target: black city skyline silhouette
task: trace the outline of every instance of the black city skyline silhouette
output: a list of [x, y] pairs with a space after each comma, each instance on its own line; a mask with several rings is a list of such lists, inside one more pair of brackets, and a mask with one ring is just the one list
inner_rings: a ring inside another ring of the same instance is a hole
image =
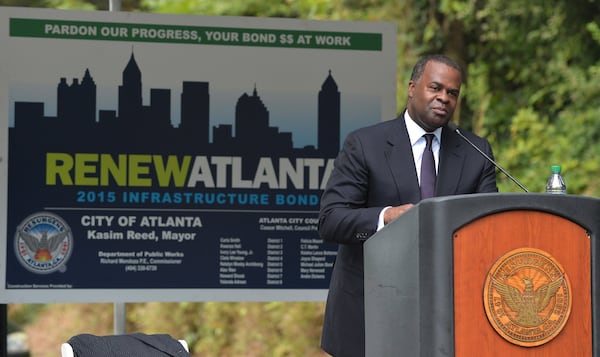
[[65, 149], [106, 150], [107, 143], [113, 149], [134, 151], [164, 149], [171, 153], [194, 153], [321, 157], [334, 158], [340, 150], [340, 93], [330, 70], [318, 93], [317, 148], [311, 145], [294, 149], [292, 133], [279, 131], [279, 127], [269, 126], [269, 110], [262, 101], [255, 86], [252, 94], [242, 93], [235, 105], [234, 125], [220, 124], [212, 128], [212, 143], [209, 138], [210, 104], [209, 81], [183, 81], [180, 97], [180, 121], [177, 127], [171, 123], [171, 89], [150, 88], [150, 104], [144, 106], [142, 102], [142, 73], [132, 51], [128, 62], [122, 72], [122, 82], [118, 89], [118, 102], [116, 110], [97, 109], [96, 85], [88, 67], [81, 79], [73, 78], [71, 85], [64, 76], [57, 85], [57, 116], [44, 116], [44, 102], [16, 101], [14, 109], [15, 125], [10, 129], [13, 146], [18, 138], [50, 146], [52, 150]]

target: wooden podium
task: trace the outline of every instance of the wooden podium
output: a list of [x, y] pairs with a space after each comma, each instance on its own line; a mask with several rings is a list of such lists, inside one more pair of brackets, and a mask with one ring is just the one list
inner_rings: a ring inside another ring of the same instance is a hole
[[442, 197], [424, 200], [368, 240], [364, 245], [365, 289], [366, 356], [420, 356], [424, 357], [445, 356], [545, 356], [600, 356], [600, 248], [598, 242], [600, 234], [600, 200], [589, 197], [529, 193], [515, 194], [498, 193]]

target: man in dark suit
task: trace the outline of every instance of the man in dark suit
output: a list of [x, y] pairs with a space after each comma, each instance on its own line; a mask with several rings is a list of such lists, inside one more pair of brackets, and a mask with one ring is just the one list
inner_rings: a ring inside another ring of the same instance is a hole
[[[454, 132], [446, 127], [457, 105], [463, 75], [460, 67], [450, 58], [440, 55], [424, 57], [414, 67], [408, 86], [407, 108], [398, 118], [354, 131], [346, 138], [322, 197], [319, 219], [319, 233], [324, 241], [339, 243], [338, 252], [331, 279], [325, 314], [321, 345], [322, 349], [336, 357], [365, 356], [363, 243], [379, 229], [405, 212], [422, 199], [420, 190], [421, 174], [420, 168], [426, 141], [424, 134], [429, 133], [434, 135], [432, 147], [436, 172], [434, 196], [490, 192], [497, 192], [495, 167]], [[492, 149], [487, 140], [466, 132], [469, 139], [493, 159]]]

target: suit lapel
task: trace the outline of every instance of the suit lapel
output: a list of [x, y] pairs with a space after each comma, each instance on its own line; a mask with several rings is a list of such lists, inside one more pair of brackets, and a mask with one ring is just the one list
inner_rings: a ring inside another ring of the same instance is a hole
[[440, 160], [438, 170], [438, 175], [436, 185], [436, 196], [442, 196], [456, 194], [458, 185], [464, 162], [464, 153], [461, 147], [463, 143], [455, 133], [444, 127], [442, 131], [442, 138], [440, 150]]
[[410, 142], [403, 116], [395, 120], [397, 124], [393, 128], [390, 132], [388, 139], [389, 148], [385, 153], [386, 160], [389, 167], [398, 192], [400, 202], [418, 202], [420, 198], [420, 191]]

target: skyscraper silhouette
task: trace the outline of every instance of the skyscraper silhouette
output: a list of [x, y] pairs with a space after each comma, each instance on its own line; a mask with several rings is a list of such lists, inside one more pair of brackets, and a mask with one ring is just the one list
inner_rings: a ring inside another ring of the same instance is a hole
[[326, 79], [323, 83], [319, 92], [318, 99], [318, 151], [326, 156], [335, 157], [339, 151], [340, 147], [340, 110], [341, 106], [340, 99], [340, 93], [337, 84], [333, 78], [330, 71]]
[[[122, 72], [122, 82], [118, 87], [118, 109], [97, 109], [97, 86], [88, 68], [81, 79], [74, 78], [70, 85], [65, 78], [61, 78], [57, 86], [57, 113], [55, 117], [44, 115], [44, 103], [15, 101], [15, 129], [25, 135], [36, 135], [38, 142], [49, 140], [55, 143], [62, 142], [67, 145], [76, 141], [91, 150], [104, 148], [108, 139], [114, 149], [156, 150], [160, 147], [166, 148], [171, 152], [197, 152], [219, 154], [255, 156], [272, 156], [335, 157], [339, 151], [340, 141], [340, 93], [331, 72], [322, 84], [318, 96], [318, 146], [308, 145], [301, 148], [294, 148], [292, 132], [280, 132], [278, 127], [270, 125], [270, 112], [259, 95], [255, 85], [251, 94], [243, 93], [236, 102], [234, 124], [219, 124], [213, 128], [212, 143], [210, 137], [210, 104], [209, 83], [201, 81], [183, 81], [180, 97], [180, 122], [178, 128], [173, 124], [171, 116], [171, 89], [150, 88], [150, 105], [144, 106], [142, 98], [143, 87], [141, 71], [133, 52]], [[59, 138], [70, 138], [66, 142]]]
[[202, 82], [184, 81], [181, 96], [181, 119], [179, 128], [185, 131], [194, 132], [194, 136], [197, 137], [198, 144], [205, 146], [209, 141], [209, 128], [210, 104], [209, 86], [208, 82]]
[[87, 68], [80, 84], [78, 79], [74, 78], [71, 85], [68, 84], [66, 78], [61, 78], [57, 90], [57, 114], [58, 124], [64, 127], [76, 129], [89, 128], [93, 127], [96, 122], [96, 85]]
[[141, 125], [143, 125], [142, 106], [142, 75], [132, 52], [129, 60], [122, 74], [122, 85], [119, 86], [118, 91], [118, 115], [121, 125], [126, 128], [132, 130]]
[[239, 98], [236, 106], [235, 117], [235, 142], [244, 150], [250, 150], [259, 153], [269, 152], [274, 153], [280, 152], [281, 153], [289, 152], [292, 148], [292, 144], [291, 133], [280, 133], [277, 127], [273, 127], [269, 126], [269, 112], [259, 96], [255, 87], [251, 96], [245, 93]]

